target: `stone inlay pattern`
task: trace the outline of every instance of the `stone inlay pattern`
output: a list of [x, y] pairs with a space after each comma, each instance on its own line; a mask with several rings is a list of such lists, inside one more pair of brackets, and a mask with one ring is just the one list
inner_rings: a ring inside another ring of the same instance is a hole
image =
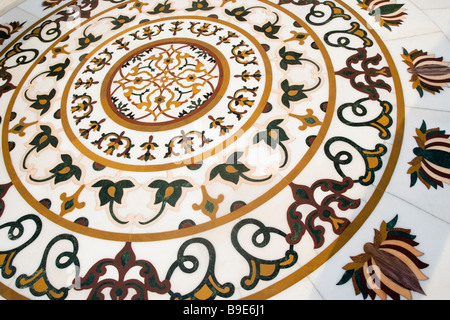
[[392, 59], [378, 35], [366, 25], [361, 16], [342, 1], [199, 0], [191, 1], [79, 0], [45, 4], [47, 15], [3, 46], [0, 58], [2, 85], [0, 92], [2, 138], [0, 248], [1, 293], [7, 297], [64, 299], [214, 299], [267, 298], [290, 287], [309, 273], [308, 263], [322, 264], [345, 244], [371, 214], [393, 172], [401, 145], [404, 106], [399, 77]]

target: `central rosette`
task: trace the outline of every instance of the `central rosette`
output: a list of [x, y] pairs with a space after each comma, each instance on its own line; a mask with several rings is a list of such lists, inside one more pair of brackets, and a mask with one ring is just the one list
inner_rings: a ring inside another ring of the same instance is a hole
[[150, 21], [129, 28], [101, 43], [95, 48], [81, 57], [81, 62], [73, 72], [65, 88], [61, 116], [63, 127], [70, 140], [82, 153], [98, 163], [121, 170], [156, 171], [197, 163], [221, 152], [239, 139], [253, 126], [267, 104], [272, 82], [271, 66], [265, 50], [253, 36], [244, 30], [217, 19], [184, 16]]
[[150, 125], [160, 125], [170, 123], [190, 115], [207, 106], [214, 97], [223, 80], [223, 70], [219, 59], [213, 52], [204, 46], [197, 44], [168, 41], [168, 43], [155, 44], [145, 49], [126, 56], [126, 61], [119, 64], [111, 80], [108, 93], [111, 109], [120, 117], [128, 120], [133, 123], [138, 123]]

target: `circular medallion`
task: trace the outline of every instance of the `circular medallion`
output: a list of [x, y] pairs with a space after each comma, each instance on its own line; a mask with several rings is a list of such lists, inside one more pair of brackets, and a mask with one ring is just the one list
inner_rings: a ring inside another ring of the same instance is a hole
[[[213, 106], [212, 101], [216, 95], [222, 96], [224, 90], [218, 91], [227, 87], [229, 80], [229, 69], [227, 65], [226, 83], [223, 81], [225, 77], [221, 60], [225, 61], [224, 56], [205, 43], [190, 43], [189, 39], [182, 39], [178, 40], [173, 38], [156, 44], [148, 45], [133, 52], [123, 58], [124, 62], [119, 63], [111, 69], [113, 73], [109, 82], [104, 83], [109, 106], [120, 119], [130, 122], [132, 128], [136, 124], [148, 127], [150, 131], [163, 131], [166, 125], [177, 122], [184, 121], [187, 117], [200, 112], [204, 114], [201, 110], [206, 108], [210, 110]], [[106, 113], [110, 114], [107, 109]]]
[[[2, 113], [2, 140], [4, 168], [23, 201], [17, 208], [21, 221], [33, 221], [40, 233], [71, 242], [70, 262], [78, 267], [79, 287], [51, 293], [53, 298], [102, 298], [97, 266], [106, 260], [116, 267], [125, 255], [130, 263], [156, 270], [151, 282], [146, 280], [137, 287], [141, 298], [159, 294], [168, 299], [254, 298], [267, 297], [293, 284], [307, 274], [305, 266], [317, 256], [321, 264], [360, 227], [382, 195], [373, 184], [383, 185], [389, 179], [399, 151], [389, 146], [401, 139], [402, 98], [398, 92], [399, 81], [391, 57], [375, 32], [366, 28], [360, 16], [341, 1], [281, 1], [277, 3], [266, 0], [236, 1], [232, 0], [158, 1], [149, 3], [133, 0], [71, 1], [38, 22], [2, 52], [0, 66], [11, 75], [13, 86]], [[200, 247], [208, 257], [202, 260], [187, 253], [193, 247]], [[349, 28], [336, 31], [332, 24], [341, 19], [349, 22]], [[205, 266], [203, 280], [193, 276], [199, 263]], [[122, 298], [123, 287], [120, 291], [111, 289], [111, 297]], [[196, 267], [189, 268], [183, 265], [189, 259]], [[18, 286], [26, 286], [24, 279], [18, 279]], [[90, 256], [86, 261], [78, 259], [83, 254]], [[300, 262], [299, 251], [307, 257]]]
[[[231, 144], [253, 125], [266, 105], [268, 96], [267, 91], [272, 82], [271, 66], [264, 50], [250, 34], [239, 28], [211, 18], [195, 18], [178, 16], [174, 18], [162, 18], [143, 23], [119, 33], [121, 46], [116, 35], [81, 57], [81, 62], [70, 78], [65, 90], [62, 103], [71, 107], [60, 109], [64, 129], [80, 151], [96, 162], [119, 169], [127, 167], [131, 170], [154, 171], [197, 163], [222, 150], [223, 146]], [[240, 67], [245, 64], [249, 72], [258, 73], [258, 78], [251, 83], [246, 77], [233, 75], [233, 81], [230, 72]], [[161, 146], [153, 149], [150, 156], [143, 156], [141, 150], [133, 145], [135, 141]], [[238, 124], [219, 130], [211, 122], [229, 122], [238, 119]], [[95, 133], [88, 135], [79, 134], [83, 125], [96, 125]], [[222, 41], [223, 34], [235, 34], [232, 40]], [[100, 81], [88, 82], [94, 74]], [[179, 26], [176, 31], [171, 31], [173, 25]], [[118, 142], [110, 146], [111, 138]], [[227, 58], [218, 47], [228, 54]], [[122, 49], [115, 52], [117, 45]]]

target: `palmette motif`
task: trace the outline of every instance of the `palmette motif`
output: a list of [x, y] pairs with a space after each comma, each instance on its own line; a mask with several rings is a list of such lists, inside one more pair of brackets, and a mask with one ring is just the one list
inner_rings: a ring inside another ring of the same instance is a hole
[[[0, 270], [11, 286], [1, 285], [0, 293], [6, 297], [62, 299], [209, 299], [269, 298], [308, 275], [306, 264], [312, 260], [319, 265], [340, 249], [373, 211], [360, 197], [388, 183], [400, 151], [390, 146], [401, 143], [404, 106], [396, 66], [374, 31], [365, 27], [365, 19], [342, 1], [228, 1], [217, 0], [187, 1], [86, 0], [80, 1], [45, 1], [43, 9], [53, 12], [4, 45], [0, 59], [0, 75], [5, 82], [0, 88], [2, 132], [3, 167], [9, 178], [0, 181], [0, 237]], [[36, 252], [25, 271], [18, 262], [26, 248]], [[347, 27], [335, 30], [333, 21], [346, 21]], [[341, 64], [331, 62], [334, 54], [345, 58]], [[11, 198], [19, 194], [23, 201], [11, 205]], [[370, 197], [376, 203], [381, 196], [377, 193]], [[347, 229], [358, 218], [356, 228]], [[306, 261], [298, 256], [315, 257]]]
[[353, 261], [342, 268], [346, 271], [338, 285], [342, 285], [351, 279], [355, 290], [355, 294], [361, 294], [365, 299], [369, 297], [373, 300], [377, 296], [384, 300], [390, 297], [395, 300], [400, 300], [400, 295], [410, 300], [412, 299], [411, 290], [425, 295], [419, 281], [429, 279], [420, 271], [429, 265], [418, 259], [424, 254], [415, 248], [418, 244], [415, 240], [416, 236], [411, 234], [411, 230], [395, 227], [399, 216], [397, 216], [387, 223], [383, 221], [379, 230], [375, 230], [374, 242], [364, 244], [364, 253], [351, 257]]

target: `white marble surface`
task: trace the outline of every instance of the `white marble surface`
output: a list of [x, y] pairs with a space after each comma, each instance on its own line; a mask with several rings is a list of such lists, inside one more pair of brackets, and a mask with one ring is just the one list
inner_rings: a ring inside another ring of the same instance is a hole
[[[339, 299], [360, 300], [362, 296], [355, 296], [351, 281], [344, 286], [336, 286], [343, 273], [341, 267], [350, 262], [350, 257], [362, 253], [364, 243], [373, 241], [374, 228], [378, 228], [383, 220], [388, 221], [397, 213], [399, 216], [398, 227], [410, 228], [420, 244], [417, 249], [424, 253], [422, 260], [430, 265], [423, 271], [430, 280], [420, 281], [426, 295], [413, 293], [413, 299], [432, 299], [443, 300], [450, 299], [450, 278], [448, 274], [450, 266], [450, 186], [445, 184], [443, 188], [428, 190], [418, 182], [413, 188], [409, 187], [408, 162], [414, 158], [412, 151], [416, 144], [413, 137], [424, 119], [429, 128], [439, 127], [450, 134], [450, 88], [445, 87], [440, 94], [426, 94], [421, 99], [416, 91], [411, 89], [410, 75], [404, 66], [401, 55], [404, 47], [410, 51], [415, 49], [424, 50], [450, 61], [450, 0], [399, 0], [407, 9], [409, 14], [404, 24], [393, 32], [374, 24], [374, 28], [385, 43], [397, 66], [405, 94], [405, 128], [402, 147], [397, 166], [385, 192], [375, 211], [344, 247], [325, 263], [299, 282], [276, 295], [271, 299], [301, 300], [330, 300]], [[33, 0], [24, 0], [9, 1], [1, 0], [0, 9], [0, 24], [16, 20], [26, 20], [28, 26], [39, 19], [35, 13], [41, 1]], [[370, 18], [357, 5], [355, 0], [349, 0], [349, 4], [370, 22]], [[117, 247], [110, 250], [115, 253]]]

